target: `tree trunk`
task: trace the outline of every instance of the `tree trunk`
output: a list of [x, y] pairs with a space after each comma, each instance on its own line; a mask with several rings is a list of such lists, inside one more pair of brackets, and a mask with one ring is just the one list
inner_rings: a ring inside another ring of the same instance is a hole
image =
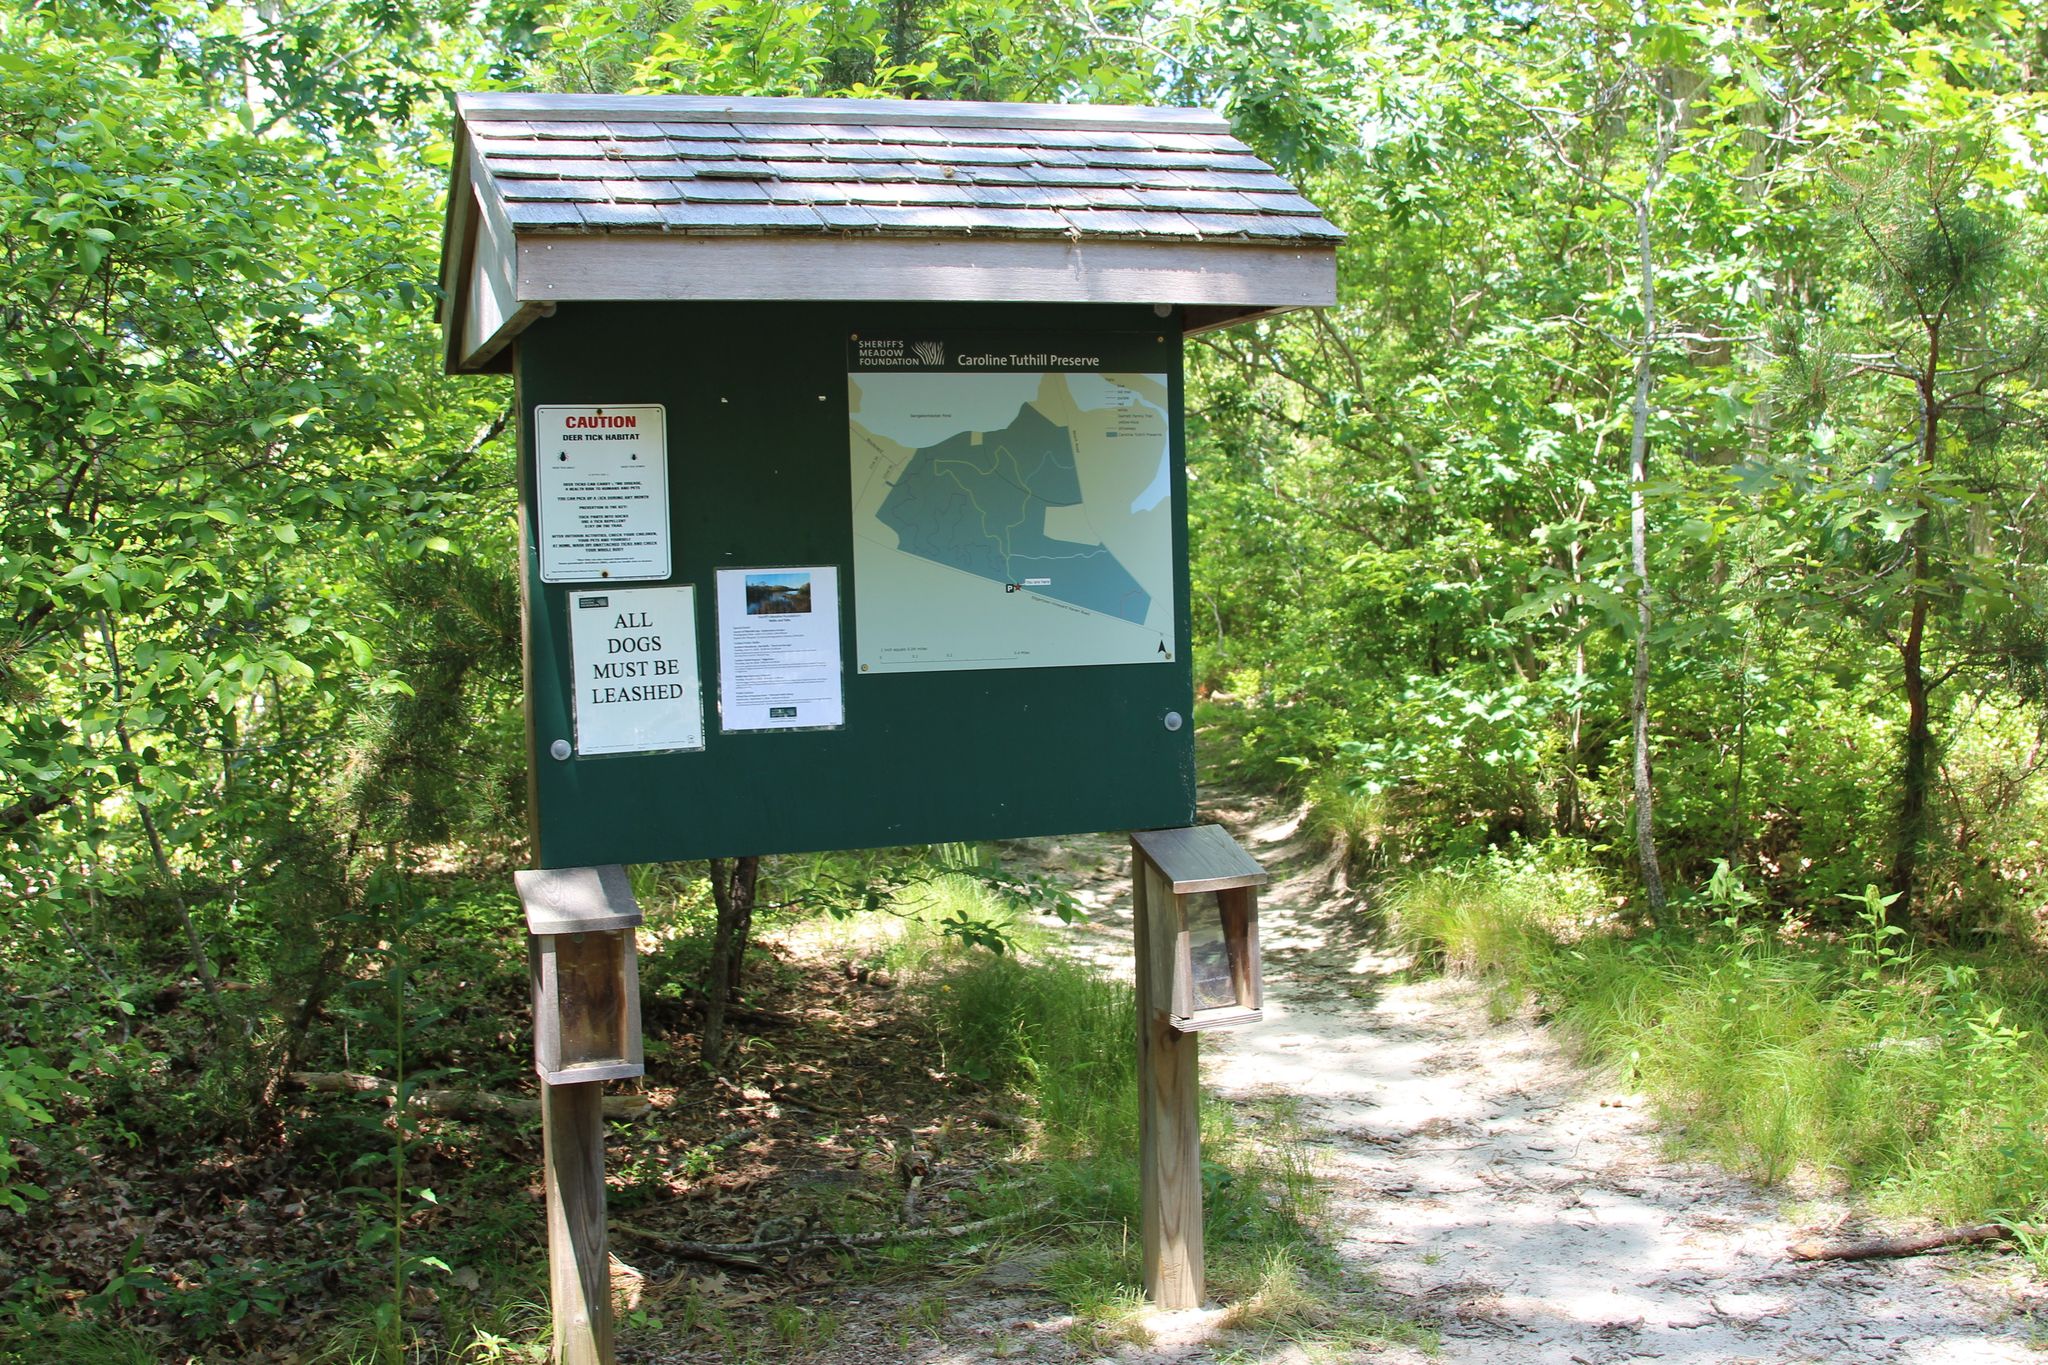
[[[1588, 672], [1586, 648], [1582, 636], [1574, 646], [1572, 702], [1566, 717], [1566, 745], [1563, 767], [1557, 786], [1555, 827], [1563, 834], [1574, 836], [1584, 832], [1584, 806], [1580, 783], [1584, 760], [1584, 691]], [[1580, 547], [1575, 541], [1570, 552], [1569, 570], [1576, 584], [1580, 576]], [[1570, 620], [1576, 622], [1583, 610], [1582, 600], [1575, 595], [1570, 605]]]
[[[1910, 611], [1907, 634], [1900, 648], [1904, 687], [1908, 706], [1908, 722], [1904, 747], [1892, 869], [1889, 889], [1896, 897], [1891, 914], [1896, 921], [1910, 916], [1918, 875], [1918, 864], [1927, 829], [1927, 801], [1931, 780], [1933, 746], [1929, 714], [1928, 688], [1923, 666], [1923, 646], [1927, 607], [1925, 596], [1916, 589]], [[1916, 551], [1916, 566], [1925, 552]]]
[[736, 892], [733, 898], [732, 950], [727, 960], [724, 977], [725, 999], [723, 1006], [729, 1013], [740, 992], [746, 951], [750, 940], [755, 894], [755, 877], [758, 867], [758, 857], [740, 860], [745, 866], [744, 893]]
[[[1579, 775], [1583, 766], [1583, 705], [1575, 700], [1567, 716], [1566, 752], [1562, 771], [1557, 782], [1555, 826], [1562, 835], [1575, 836], [1584, 832], [1584, 807]], [[1575, 681], [1583, 681], [1584, 654], [1582, 646], [1575, 655]]]
[[[177, 876], [168, 861], [165, 845], [149, 804], [152, 796], [139, 777], [139, 759], [125, 720], [127, 693], [125, 677], [109, 615], [100, 613], [100, 634], [106, 651], [115, 712], [115, 732], [122, 754], [128, 761], [128, 781], [135, 795], [135, 807], [151, 850], [152, 861], [176, 909], [197, 976], [213, 999], [219, 1000], [220, 988], [203, 940]], [[215, 1024], [210, 1018], [207, 1025], [210, 1034]]]
[[739, 987], [750, 928], [760, 861], [756, 855], [734, 859], [709, 859], [710, 881], [717, 913], [714, 943], [705, 986], [705, 1015], [700, 1054], [705, 1065], [715, 1069], [721, 1064], [725, 1046], [724, 1032], [728, 1006]]
[[1653, 608], [1648, 563], [1647, 495], [1648, 434], [1657, 321], [1652, 227], [1654, 196], [1671, 147], [1673, 125], [1660, 108], [1658, 144], [1644, 189], [1635, 202], [1642, 334], [1636, 358], [1630, 446], [1630, 518], [1632, 569], [1636, 579], [1637, 628], [1635, 638], [1631, 715], [1633, 734], [1633, 783], [1637, 852], [1647, 905], [1654, 919], [1662, 922], [1666, 907], [1666, 892], [1653, 834], [1654, 791], [1650, 764], [1648, 699]]
[[1738, 707], [1733, 788], [1731, 793], [1730, 826], [1726, 856], [1731, 867], [1740, 867], [1745, 861], [1744, 852], [1745, 790], [1748, 722], [1750, 714], [1748, 641], [1746, 635], [1737, 691]]
[[[1934, 746], [1931, 732], [1929, 686], [1924, 667], [1924, 647], [1930, 604], [1927, 588], [1930, 569], [1924, 510], [1905, 533], [1911, 542], [1911, 574], [1907, 627], [1899, 648], [1908, 712], [1889, 890], [1894, 897], [1889, 914], [1894, 924], [1911, 918], [1921, 851], [1927, 837], [1928, 797], [1932, 782]], [[1938, 438], [1938, 418], [1934, 386], [1940, 352], [1938, 327], [1930, 327], [1927, 365], [1920, 382], [1923, 423], [1920, 460], [1924, 468], [1933, 466]]]

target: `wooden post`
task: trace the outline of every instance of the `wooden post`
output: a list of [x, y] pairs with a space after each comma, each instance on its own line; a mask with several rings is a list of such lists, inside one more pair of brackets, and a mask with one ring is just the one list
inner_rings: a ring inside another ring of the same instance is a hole
[[611, 1295], [606, 1225], [602, 1082], [541, 1085], [541, 1096], [553, 1332], [553, 1360], [559, 1365], [614, 1365]]
[[559, 1365], [614, 1365], [606, 1212], [603, 1081], [644, 1075], [634, 931], [642, 919], [623, 865], [612, 866], [515, 871], [514, 880], [529, 930], [529, 965], [535, 1012], [535, 1067], [540, 1078], [554, 1360]]
[[1199, 1118], [1198, 1034], [1176, 1030], [1168, 1020], [1180, 929], [1173, 887], [1134, 840], [1133, 853], [1140, 1109], [1141, 1243], [1145, 1292], [1155, 1306], [1166, 1310], [1198, 1307], [1203, 1300], [1205, 1276]]

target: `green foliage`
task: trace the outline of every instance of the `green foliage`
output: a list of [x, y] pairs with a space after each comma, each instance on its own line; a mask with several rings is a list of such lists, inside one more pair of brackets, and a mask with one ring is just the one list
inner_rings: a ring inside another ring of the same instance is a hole
[[[162, 1365], [161, 1342], [153, 1335], [140, 1329], [101, 1325], [61, 1324], [51, 1328], [39, 1344], [34, 1360], [39, 1365]], [[22, 1355], [0, 1355], [10, 1365], [30, 1365], [30, 1357]]]
[[384, 573], [376, 585], [393, 609], [388, 654], [408, 686], [383, 695], [360, 723], [347, 800], [379, 835], [421, 845], [457, 837], [487, 837], [524, 826], [525, 781], [522, 758], [518, 589], [511, 575], [511, 547], [507, 544], [489, 567], [456, 559], [426, 574], [412, 566]]
[[[1552, 980], [1563, 1004], [1559, 1014], [1604, 1056], [1624, 1061], [1636, 1078], [1681, 1116], [1696, 1141], [1768, 1180], [1800, 1169], [1848, 1180], [1900, 1209], [1955, 1218], [2030, 1217], [2048, 1198], [2048, 1171], [2037, 1126], [2048, 1095], [2041, 1082], [2043, 986], [2027, 965], [1928, 954], [1914, 967], [1884, 941], [1867, 939], [1846, 964], [1819, 953], [1756, 945], [1738, 954], [1711, 942], [1646, 946], [1635, 952], [1605, 941], [1558, 960]], [[1873, 902], [1875, 933], [1884, 933], [1881, 902]], [[2000, 975], [1997, 987], [1983, 977], [1988, 965]]]
[[[1838, 918], [1841, 895], [1910, 870], [1900, 842], [1901, 757], [1912, 749], [1927, 799], [1905, 844], [1928, 863], [1918, 912], [1956, 927], [1992, 923], [2014, 905], [2012, 875], [2041, 857], [2003, 816], [2015, 798], [2039, 817], [2038, 764], [2001, 761], [1991, 733], [2036, 753], [2042, 545], [2038, 512], [2043, 298], [2016, 265], [2040, 233], [2037, 140], [2022, 132], [2014, 31], [1929, 13], [1881, 18], [1868, 8], [1761, 25], [1681, 9], [1583, 2], [1518, 17], [1479, 7], [1372, 9], [1358, 85], [1334, 96], [1355, 129], [1310, 167], [1310, 190], [1354, 232], [1338, 260], [1348, 302], [1329, 314], [1209, 335], [1193, 352], [1191, 507], [1199, 671], [1219, 700], [1239, 708], [1237, 774], [1309, 789], [1328, 810], [1339, 792], [1388, 797], [1413, 851], [1451, 855], [1555, 830], [1619, 849], [1632, 816], [1626, 727], [1636, 579], [1627, 559], [1624, 454], [1637, 361], [1650, 365], [1652, 728], [1661, 844], [1682, 879], [1700, 880], [1718, 857], [1755, 869], [1777, 912]], [[1642, 353], [1636, 205], [1657, 170], [1649, 252], [1664, 323]], [[1910, 740], [1901, 653], [1916, 602], [1927, 608], [1922, 655], [1933, 708]], [[1929, 463], [1915, 455], [1923, 408], [1944, 426]], [[1929, 399], [1914, 392], [1920, 362], [1933, 364]], [[1953, 344], [1929, 350], [1930, 318]]]
[[865, 855], [783, 860], [776, 873], [792, 882], [776, 908], [843, 919], [859, 914], [889, 913], [913, 919], [955, 942], [1001, 954], [1013, 947], [1015, 925], [1025, 915], [1048, 914], [1070, 923], [1086, 913], [1061, 880], [1043, 873], [1014, 871], [989, 858], [984, 849], [973, 845], [950, 844], [924, 849], [891, 850]]
[[47, 1200], [48, 1192], [33, 1182], [17, 1177], [21, 1161], [11, 1150], [13, 1138], [53, 1119], [52, 1108], [78, 1089], [66, 1072], [43, 1063], [37, 1050], [17, 1045], [0, 1050], [0, 1207], [25, 1214], [29, 1200]]
[[[369, 714], [416, 691], [388, 643], [410, 604], [387, 585], [433, 578], [509, 500], [500, 469], [479, 486], [475, 442], [494, 403], [440, 383], [435, 366], [433, 180], [419, 128], [401, 125], [455, 54], [427, 38], [452, 35], [460, 7], [295, 6], [243, 26], [219, 6], [45, 3], [0, 14], [0, 124], [22, 155], [0, 174], [0, 503], [8, 509], [0, 608], [0, 833], [11, 845], [0, 889], [20, 911], [8, 963], [57, 960], [102, 1008], [24, 1025], [45, 1062], [57, 1037], [83, 1040], [106, 1126], [128, 1141], [174, 1133], [191, 1142], [263, 1129], [276, 1088], [348, 966], [365, 924], [369, 828], [340, 784]], [[175, 1000], [178, 1015], [145, 1046], [134, 1036], [137, 1001]], [[471, 770], [502, 763], [503, 728], [462, 755]], [[216, 996], [219, 975], [246, 989]]]
[[1309, 830], [1339, 853], [1351, 874], [1380, 871], [1400, 863], [1404, 854], [1404, 839], [1413, 823], [1399, 807], [1392, 792], [1363, 789], [1362, 785], [1337, 779], [1326, 771], [1311, 780], [1307, 793]]
[[1005, 958], [986, 962], [939, 980], [930, 997], [947, 1068], [997, 1089], [1023, 1089], [1036, 1096], [1048, 1152], [1061, 1157], [1114, 1153], [1135, 1148], [1135, 1055], [1127, 1044], [1132, 1005], [1129, 987], [1106, 981], [1084, 966], [1058, 959], [1028, 962]]
[[848, 0], [831, 0], [794, 7], [758, 0], [718, 3], [639, 0], [622, 6], [549, 5], [547, 66], [562, 87], [606, 91], [1014, 100], [1142, 100], [1154, 87], [1149, 72], [1127, 58], [1152, 17], [1148, 5], [1112, 0], [1078, 16], [985, 0], [914, 0], [885, 7]]

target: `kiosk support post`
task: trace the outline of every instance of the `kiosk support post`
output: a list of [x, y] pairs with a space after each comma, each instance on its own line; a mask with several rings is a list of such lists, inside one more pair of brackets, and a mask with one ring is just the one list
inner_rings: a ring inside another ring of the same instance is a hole
[[535, 1019], [535, 1066], [540, 1079], [553, 1353], [555, 1365], [613, 1365], [615, 1359], [606, 1218], [603, 1081], [644, 1075], [635, 933], [642, 919], [624, 866], [515, 871], [514, 878], [529, 930], [528, 953]]
[[1203, 1301], [1205, 1273], [1199, 1117], [1198, 1033], [1177, 1030], [1170, 1021], [1177, 929], [1174, 890], [1150, 859], [1134, 845], [1135, 966], [1139, 1059], [1142, 1278], [1147, 1296], [1160, 1309], [1196, 1308]]
[[1266, 871], [1219, 825], [1139, 831], [1132, 835], [1140, 1107], [1141, 1245], [1146, 1294], [1159, 1309], [1197, 1308], [1204, 1299], [1203, 1195], [1200, 1158], [1198, 1039], [1202, 1031], [1254, 1024], [1262, 1018], [1263, 996], [1257, 928], [1257, 888], [1269, 880]]
[[604, 1132], [601, 1082], [541, 1086], [550, 1288], [553, 1322], [553, 1359], [557, 1365], [614, 1365], [610, 1277], [606, 1226]]

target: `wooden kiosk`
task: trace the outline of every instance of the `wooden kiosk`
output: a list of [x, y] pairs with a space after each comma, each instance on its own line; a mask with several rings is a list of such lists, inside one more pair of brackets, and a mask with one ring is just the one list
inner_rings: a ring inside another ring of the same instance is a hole
[[1206, 110], [930, 102], [497, 94], [460, 96], [442, 270], [447, 369], [516, 376], [531, 830], [537, 869], [1117, 829], [1184, 830], [1195, 818], [1181, 346], [1186, 334], [1334, 301], [1336, 228]]

